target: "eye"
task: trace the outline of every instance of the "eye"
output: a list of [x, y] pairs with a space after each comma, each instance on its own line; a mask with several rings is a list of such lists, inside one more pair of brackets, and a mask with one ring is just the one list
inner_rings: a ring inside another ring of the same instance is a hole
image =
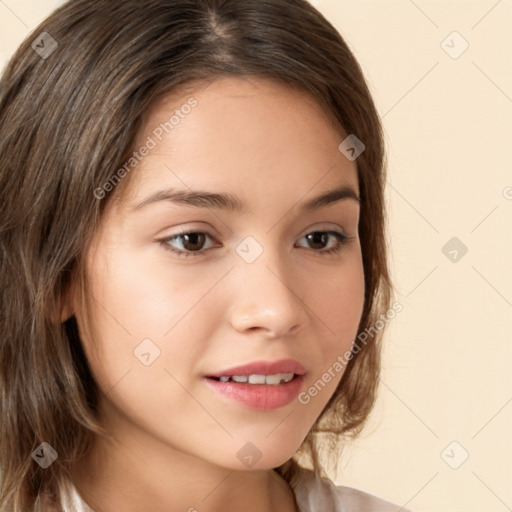
[[[203, 255], [208, 249], [221, 246], [215, 243], [213, 237], [209, 234], [205, 232], [196, 231], [194, 232], [184, 232], [159, 240], [164, 249], [180, 256], [186, 257]], [[340, 251], [345, 246], [355, 241], [356, 237], [349, 237], [337, 231], [314, 231], [302, 237], [301, 240], [304, 238], [309, 246], [304, 247], [312, 249], [316, 252], [325, 255], [334, 254]]]
[[[215, 246], [215, 244], [210, 244], [210, 246], [205, 247], [207, 240], [213, 241], [213, 237], [207, 233], [198, 231], [196, 232], [192, 232], [182, 233], [160, 240], [160, 242], [165, 249], [181, 256], [196, 256], [202, 254], [208, 249]], [[181, 246], [178, 249], [174, 244]]]
[[324, 254], [333, 254], [338, 252], [345, 246], [355, 241], [355, 237], [349, 237], [337, 231], [314, 231], [301, 238], [305, 239], [312, 249], [313, 249], [317, 252]]

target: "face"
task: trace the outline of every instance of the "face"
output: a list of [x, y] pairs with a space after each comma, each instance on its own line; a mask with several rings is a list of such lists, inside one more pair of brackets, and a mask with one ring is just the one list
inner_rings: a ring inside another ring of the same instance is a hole
[[[357, 167], [337, 149], [347, 134], [333, 124], [312, 97], [274, 82], [261, 79], [220, 78], [207, 85], [199, 85], [187, 92], [160, 100], [147, 114], [136, 145], [140, 159], [131, 172], [126, 190], [108, 204], [100, 227], [86, 255], [92, 331], [85, 332], [83, 311], [74, 308], [87, 358], [102, 393], [100, 409], [104, 425], [116, 435], [136, 434], [158, 445], [163, 453], [183, 453], [230, 469], [261, 469], [279, 466], [293, 455], [332, 395], [344, 372], [338, 361], [355, 340], [364, 302], [364, 277], [358, 227], [360, 209]], [[232, 382], [234, 376], [253, 375], [248, 383]], [[178, 109], [172, 125], [164, 125]], [[255, 362], [255, 367], [232, 370]]]

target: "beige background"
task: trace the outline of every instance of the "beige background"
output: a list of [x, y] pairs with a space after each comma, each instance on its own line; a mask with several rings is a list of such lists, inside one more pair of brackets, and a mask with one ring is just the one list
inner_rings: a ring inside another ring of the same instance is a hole
[[[345, 449], [336, 481], [379, 495], [415, 511], [500, 512], [512, 508], [511, 461], [512, 386], [511, 371], [512, 270], [510, 263], [512, 233], [512, 0], [449, 1], [413, 0], [364, 1], [322, 0], [313, 2], [341, 32], [363, 67], [384, 121], [389, 152], [389, 180], [388, 193], [393, 274], [404, 309], [389, 324], [379, 401], [364, 435]], [[60, 2], [53, 0], [0, 0], [0, 67], [26, 35]], [[456, 246], [441, 250], [454, 236], [469, 249], [464, 256]], [[470, 457], [456, 469], [449, 467], [459, 465], [466, 451]], [[470, 47], [459, 56], [466, 40]]]

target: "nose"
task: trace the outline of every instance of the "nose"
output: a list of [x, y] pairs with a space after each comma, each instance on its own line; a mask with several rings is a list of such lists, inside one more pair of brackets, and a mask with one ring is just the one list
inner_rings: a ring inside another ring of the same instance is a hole
[[243, 263], [235, 269], [236, 291], [232, 297], [232, 305], [229, 311], [230, 322], [234, 329], [242, 333], [257, 332], [269, 338], [274, 338], [297, 333], [307, 324], [309, 317], [305, 300], [307, 298], [301, 296], [302, 293], [296, 273], [290, 271], [284, 272], [282, 268], [270, 263], [267, 259], [260, 258], [257, 262], [250, 264]]

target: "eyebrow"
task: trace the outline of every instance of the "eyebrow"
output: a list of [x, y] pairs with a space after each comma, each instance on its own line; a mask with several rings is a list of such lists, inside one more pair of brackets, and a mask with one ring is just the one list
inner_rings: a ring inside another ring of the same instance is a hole
[[[147, 205], [165, 201], [169, 201], [174, 203], [203, 208], [221, 209], [232, 212], [245, 213], [248, 211], [245, 204], [236, 196], [228, 193], [216, 193], [199, 190], [188, 190], [168, 189], [154, 193], [132, 208], [132, 211], [139, 210]], [[313, 211], [319, 209], [346, 199], [351, 199], [360, 204], [361, 200], [354, 189], [350, 186], [346, 185], [325, 192], [304, 202], [299, 205], [300, 211]]]

